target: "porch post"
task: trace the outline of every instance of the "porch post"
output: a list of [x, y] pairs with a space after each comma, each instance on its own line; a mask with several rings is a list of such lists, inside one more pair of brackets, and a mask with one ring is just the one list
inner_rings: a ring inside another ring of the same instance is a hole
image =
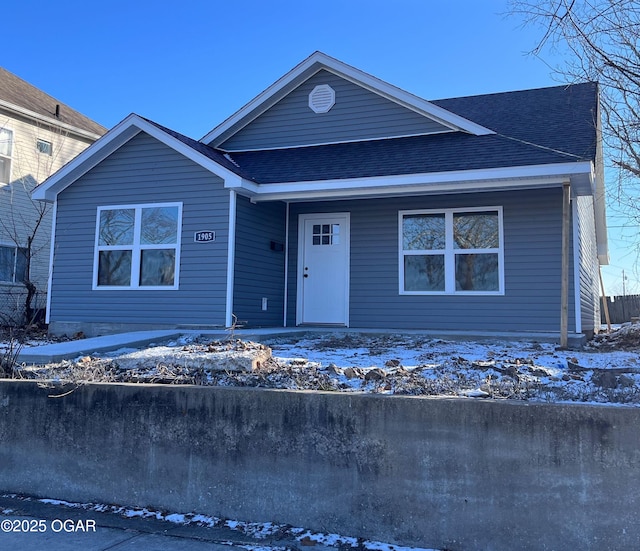
[[225, 314], [225, 323], [227, 328], [232, 327], [233, 323], [233, 303], [234, 281], [235, 253], [236, 221], [236, 207], [237, 199], [236, 190], [230, 190], [229, 205], [228, 241], [227, 276], [227, 288]]
[[561, 277], [561, 297], [560, 344], [561, 348], [567, 348], [568, 344], [568, 311], [569, 289], [569, 253], [570, 223], [570, 182], [564, 182], [563, 187], [562, 233], [562, 254]]
[[288, 305], [288, 281], [289, 259], [289, 226], [290, 206], [290, 202], [286, 200], [286, 209], [285, 214], [286, 218], [285, 223], [285, 246], [284, 269], [284, 287], [283, 298], [284, 302], [283, 307], [283, 327], [287, 327]]

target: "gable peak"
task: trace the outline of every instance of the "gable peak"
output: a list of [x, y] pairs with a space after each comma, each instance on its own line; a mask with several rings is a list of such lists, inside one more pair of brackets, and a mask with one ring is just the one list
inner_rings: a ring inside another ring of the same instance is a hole
[[[339, 77], [436, 122], [453, 131], [461, 131], [477, 135], [490, 134], [494, 132], [486, 128], [425, 100], [319, 51], [315, 51], [242, 108], [203, 137], [200, 141], [214, 147], [218, 147], [306, 81], [323, 69]], [[330, 100], [324, 99], [330, 104]], [[312, 102], [310, 97], [310, 108]]]

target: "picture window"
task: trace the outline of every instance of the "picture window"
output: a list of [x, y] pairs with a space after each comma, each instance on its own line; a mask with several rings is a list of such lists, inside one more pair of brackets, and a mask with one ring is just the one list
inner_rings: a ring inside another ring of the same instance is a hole
[[178, 289], [178, 277], [177, 270], [179, 263], [182, 203], [168, 204], [100, 207], [98, 212], [94, 274], [94, 288], [103, 289]]
[[441, 211], [400, 211], [400, 294], [458, 294], [464, 293], [487, 294], [503, 294], [504, 290], [502, 211], [500, 207], [487, 208], [449, 209]]

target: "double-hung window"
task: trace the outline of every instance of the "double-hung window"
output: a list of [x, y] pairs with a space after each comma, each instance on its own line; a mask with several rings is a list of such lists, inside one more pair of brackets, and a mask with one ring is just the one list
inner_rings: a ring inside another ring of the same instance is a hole
[[153, 204], [98, 207], [94, 266], [93, 289], [177, 289], [182, 215], [182, 203]]
[[504, 294], [503, 237], [502, 207], [483, 207], [461, 209], [400, 211], [399, 216], [400, 294]]
[[11, 181], [11, 170], [13, 146], [13, 133], [11, 130], [4, 128], [0, 128], [0, 183], [6, 184]]
[[0, 245], [0, 283], [21, 283], [28, 280], [28, 274], [27, 249], [10, 245]]

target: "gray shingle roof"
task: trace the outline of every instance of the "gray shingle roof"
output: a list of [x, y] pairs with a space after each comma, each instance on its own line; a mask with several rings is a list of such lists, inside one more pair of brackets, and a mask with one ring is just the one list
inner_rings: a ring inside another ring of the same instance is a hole
[[575, 162], [595, 160], [598, 88], [595, 82], [539, 89], [439, 100], [433, 103], [492, 130], [496, 133], [482, 136], [459, 132], [295, 148], [225, 153], [150, 121], [148, 121], [197, 151], [244, 178], [263, 184], [282, 182], [309, 181], [485, 169]]
[[249, 180], [253, 179], [251, 175], [244, 170], [237, 164], [231, 160], [229, 156], [222, 152], [209, 146], [163, 126], [149, 119], [142, 117], [146, 121], [172, 136], [191, 148], [224, 167], [244, 178]]
[[494, 135], [478, 136], [460, 132], [309, 147], [233, 153], [232, 158], [247, 176], [261, 183], [268, 183], [366, 177], [452, 171], [574, 162], [595, 159], [596, 150], [597, 86], [594, 82], [574, 85], [434, 101], [433, 103], [495, 131]]
[[105, 133], [107, 129], [94, 121], [18, 77], [0, 66], [0, 100], [4, 101], [32, 112], [38, 115], [56, 119], [56, 105], [60, 105], [58, 121], [90, 133], [101, 135]]
[[592, 82], [578, 84], [485, 95], [439, 100], [430, 102], [454, 112], [488, 128], [502, 135], [573, 154], [586, 159], [593, 159], [596, 151], [596, 137], [595, 128], [597, 119], [598, 85]]

